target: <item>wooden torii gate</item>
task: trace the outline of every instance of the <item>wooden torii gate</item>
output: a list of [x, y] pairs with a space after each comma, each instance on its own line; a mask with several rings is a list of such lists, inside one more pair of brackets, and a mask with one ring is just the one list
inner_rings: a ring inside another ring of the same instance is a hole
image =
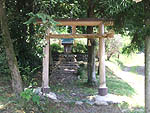
[[[98, 90], [99, 95], [103, 96], [107, 95], [108, 90], [106, 84], [105, 66], [105, 43], [104, 38], [111, 37], [113, 37], [113, 33], [104, 33], [104, 26], [112, 26], [113, 24], [113, 22], [111, 21], [105, 21], [101, 19], [89, 18], [87, 19], [57, 19], [54, 21], [58, 22], [57, 26], [71, 26], [72, 28], [72, 33], [70, 34], [50, 34], [48, 31], [47, 34], [46, 39], [47, 43], [43, 50], [44, 55], [43, 60], [43, 65], [42, 82], [42, 91], [44, 92], [48, 92], [49, 88], [49, 53], [50, 39], [53, 38], [98, 38], [99, 40], [99, 72], [99, 76], [100, 84]], [[98, 32], [94, 34], [76, 34], [76, 26], [98, 26]]]

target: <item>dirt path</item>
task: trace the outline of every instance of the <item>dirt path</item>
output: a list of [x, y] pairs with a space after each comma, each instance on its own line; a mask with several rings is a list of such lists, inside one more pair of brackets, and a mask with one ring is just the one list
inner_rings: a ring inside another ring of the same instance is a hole
[[[130, 98], [125, 99], [131, 104], [131, 106], [135, 107], [133, 106], [144, 106], [144, 67], [143, 65], [139, 66], [134, 66], [131, 64], [126, 65], [122, 70], [117, 67], [119, 66], [117, 66], [111, 62], [107, 62], [106, 65], [109, 68], [114, 72], [114, 74], [126, 82], [133, 88], [134, 88], [135, 92], [136, 92], [135, 95]], [[134, 68], [134, 73], [133, 71]]]

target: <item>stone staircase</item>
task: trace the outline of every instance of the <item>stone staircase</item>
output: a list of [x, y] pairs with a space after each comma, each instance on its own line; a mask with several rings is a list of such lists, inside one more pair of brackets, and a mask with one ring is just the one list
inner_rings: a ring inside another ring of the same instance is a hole
[[64, 84], [69, 82], [73, 82], [76, 78], [77, 79], [76, 73], [77, 74], [78, 65], [74, 56], [72, 56], [62, 55], [61, 57], [60, 55], [59, 61], [55, 63], [55, 65], [53, 69], [51, 70], [50, 81], [50, 85], [51, 83], [54, 84], [60, 83]]

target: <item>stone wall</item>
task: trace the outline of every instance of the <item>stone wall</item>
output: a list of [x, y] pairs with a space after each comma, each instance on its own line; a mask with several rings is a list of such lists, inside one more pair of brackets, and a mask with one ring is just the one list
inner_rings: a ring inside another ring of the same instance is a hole
[[52, 57], [53, 57], [53, 61], [57, 61], [60, 59], [58, 58], [62, 56], [67, 59], [68, 59], [68, 61], [75, 59], [74, 58], [78, 61], [87, 61], [88, 59], [88, 54], [84, 53], [72, 54], [64, 54], [56, 53], [58, 54], [53, 54]]

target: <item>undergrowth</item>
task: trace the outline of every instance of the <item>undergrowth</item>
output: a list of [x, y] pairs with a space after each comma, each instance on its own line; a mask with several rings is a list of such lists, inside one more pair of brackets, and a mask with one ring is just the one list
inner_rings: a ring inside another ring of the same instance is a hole
[[[8, 111], [11, 113], [20, 113], [22, 112], [27, 113], [31, 112], [40, 113], [49, 113], [50, 110], [51, 112], [52, 113], [66, 113], [68, 112], [66, 108], [65, 110], [65, 107], [59, 107], [64, 105], [60, 103], [57, 105], [48, 99], [43, 100], [43, 99], [38, 97], [37, 95], [33, 94], [31, 90], [27, 90], [21, 93], [21, 98], [17, 100], [12, 92], [10, 85], [10, 78], [7, 78], [7, 76], [1, 76], [0, 81], [0, 112], [3, 112]], [[111, 69], [110, 69], [106, 67], [106, 72], [107, 78], [106, 76], [107, 81], [107, 85], [109, 90], [109, 93], [114, 94], [121, 96], [124, 96], [131, 97], [135, 94], [135, 90], [126, 82], [116, 76]], [[81, 64], [80, 67], [81, 67], [78, 71], [78, 73], [79, 79], [74, 83], [75, 87], [79, 88], [81, 92], [83, 92], [86, 94], [93, 95], [97, 94], [97, 87], [93, 88], [94, 87], [90, 87], [85, 84], [87, 81], [87, 76], [86, 71], [87, 73], [87, 68], [85, 64]], [[124, 102], [125, 103], [119, 104], [119, 106], [123, 111], [123, 113], [144, 113], [144, 107], [139, 106], [132, 108], [131, 108], [129, 104]], [[70, 90], [68, 90], [66, 86], [60, 85], [54, 85], [56, 86], [51, 86], [51, 88], [52, 92], [56, 92], [62, 94], [66, 94], [67, 97], [70, 98]], [[73, 98], [73, 100], [80, 100], [80, 98], [76, 97]], [[74, 103], [72, 103], [68, 106], [73, 107], [74, 107]], [[97, 79], [99, 79], [99, 75], [97, 75]], [[74, 87], [70, 85], [69, 87]], [[122, 65], [121, 63], [120, 66]]]

